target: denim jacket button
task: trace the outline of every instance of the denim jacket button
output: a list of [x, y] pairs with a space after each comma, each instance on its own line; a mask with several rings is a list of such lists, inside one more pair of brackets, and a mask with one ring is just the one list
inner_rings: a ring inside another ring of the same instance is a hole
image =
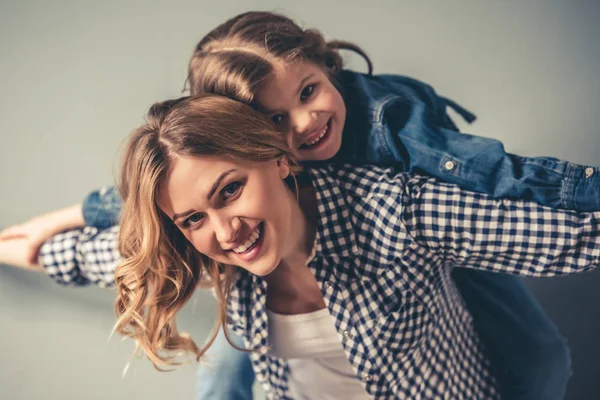
[[444, 168], [448, 171], [450, 171], [454, 169], [456, 165], [455, 162], [449, 160], [444, 163]]
[[594, 169], [591, 167], [587, 167], [584, 172], [585, 174], [586, 179], [592, 177], [594, 173]]

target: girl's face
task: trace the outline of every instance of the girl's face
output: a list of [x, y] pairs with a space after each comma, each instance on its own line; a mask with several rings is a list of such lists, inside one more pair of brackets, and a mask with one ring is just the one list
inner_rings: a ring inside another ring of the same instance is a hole
[[312, 63], [304, 61], [290, 64], [279, 64], [270, 78], [258, 87], [256, 95], [256, 100], [262, 112], [271, 118], [279, 131], [285, 135], [289, 146], [299, 161], [320, 161], [330, 159], [339, 151], [342, 141], [342, 135], [346, 114], [346, 109], [342, 96], [331, 82], [323, 69]]
[[199, 252], [221, 263], [239, 266], [256, 275], [263, 276], [273, 271], [293, 246], [293, 216], [292, 207], [296, 199], [283, 180], [290, 173], [286, 163], [277, 162], [241, 164], [218, 157], [178, 157], [174, 160], [170, 172], [159, 188], [158, 195], [159, 207], [170, 217], [185, 236]]

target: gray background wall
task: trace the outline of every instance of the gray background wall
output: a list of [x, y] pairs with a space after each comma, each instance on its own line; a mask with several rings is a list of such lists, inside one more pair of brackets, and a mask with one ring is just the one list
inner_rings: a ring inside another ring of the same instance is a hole
[[[88, 190], [113, 181], [119, 146], [128, 132], [140, 123], [150, 103], [180, 94], [189, 55], [196, 41], [213, 26], [241, 11], [252, 9], [279, 10], [325, 32], [327, 36], [355, 41], [368, 51], [378, 72], [404, 73], [430, 83], [442, 94], [455, 99], [478, 114], [479, 120], [467, 131], [501, 139], [509, 151], [525, 155], [550, 155], [581, 163], [600, 164], [600, 44], [600, 2], [594, 0], [544, 1], [529, 0], [325, 1], [225, 1], [60, 1], [0, 0], [0, 184], [0, 227], [16, 223], [40, 213], [80, 201]], [[53, 284], [45, 276], [0, 266], [0, 399], [133, 399], [192, 398], [195, 368], [189, 365], [170, 373], [157, 373], [146, 359], [135, 360], [125, 379], [120, 375], [134, 344], [116, 337], [108, 340], [113, 323], [112, 292], [96, 288], [66, 289]], [[600, 399], [600, 314], [598, 310], [600, 271], [585, 275], [551, 280], [527, 281], [570, 342], [575, 370], [568, 399]], [[200, 292], [183, 314], [181, 324], [202, 341], [214, 316], [212, 297]], [[365, 68], [360, 60], [349, 58], [351, 67]]]

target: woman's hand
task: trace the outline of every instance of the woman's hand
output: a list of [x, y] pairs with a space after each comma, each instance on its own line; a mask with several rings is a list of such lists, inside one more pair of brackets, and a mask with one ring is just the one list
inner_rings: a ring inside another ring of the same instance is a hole
[[40, 269], [38, 262], [38, 258], [39, 250], [44, 242], [56, 234], [69, 229], [79, 228], [84, 226], [84, 222], [81, 204], [77, 204], [70, 207], [48, 213], [34, 218], [24, 223], [12, 226], [4, 230], [0, 231], [0, 263], [8, 264], [29, 269]]
[[21, 238], [17, 239], [11, 239], [0, 241], [0, 264], [5, 264], [30, 270], [36, 270], [40, 271], [44, 269], [38, 263], [38, 255], [41, 244], [40, 245], [26, 238]]

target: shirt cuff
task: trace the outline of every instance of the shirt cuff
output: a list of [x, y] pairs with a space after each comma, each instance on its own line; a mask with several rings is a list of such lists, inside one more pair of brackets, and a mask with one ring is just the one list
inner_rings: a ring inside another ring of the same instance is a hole
[[82, 286], [93, 284], [102, 287], [114, 286], [114, 272], [120, 260], [120, 256], [118, 252], [118, 226], [102, 231], [93, 227], [86, 227], [81, 229], [67, 231], [54, 236], [43, 245], [40, 250], [39, 261], [49, 276], [61, 285]]
[[561, 197], [565, 208], [574, 210], [587, 212], [594, 211], [600, 211], [600, 167], [586, 166], [569, 163], [567, 169], [563, 183]]

